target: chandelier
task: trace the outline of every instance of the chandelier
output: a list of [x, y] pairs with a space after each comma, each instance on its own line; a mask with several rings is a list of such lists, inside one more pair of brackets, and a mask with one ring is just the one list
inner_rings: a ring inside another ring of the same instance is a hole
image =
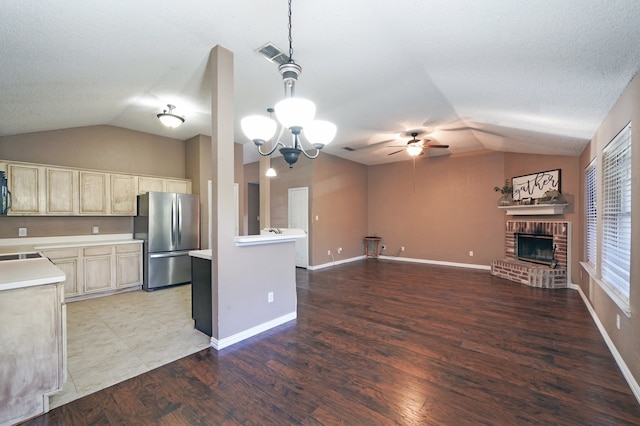
[[[293, 59], [291, 12], [291, 0], [288, 1], [288, 20], [289, 60], [278, 67], [283, 80], [285, 98], [277, 103], [274, 108], [267, 109], [269, 117], [258, 115], [247, 116], [241, 120], [241, 126], [244, 133], [256, 146], [258, 153], [263, 156], [271, 156], [279, 146], [279, 151], [291, 169], [297, 161], [301, 153], [309, 159], [317, 158], [321, 150], [334, 139], [337, 128], [333, 123], [321, 120], [314, 120], [316, 106], [312, 101], [295, 96], [295, 85], [302, 69]], [[274, 112], [281, 127], [278, 137], [270, 150], [265, 152], [262, 148], [266, 141], [271, 140], [276, 133], [278, 125], [271, 117]], [[307, 153], [301, 143], [301, 137], [302, 133], [315, 150], [315, 153]], [[291, 146], [288, 146], [280, 140], [286, 128], [292, 136]]]

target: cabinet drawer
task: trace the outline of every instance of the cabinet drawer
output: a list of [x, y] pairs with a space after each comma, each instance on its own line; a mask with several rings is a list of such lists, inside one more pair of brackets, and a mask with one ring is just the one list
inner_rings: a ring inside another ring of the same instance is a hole
[[66, 249], [48, 250], [44, 250], [43, 253], [47, 258], [54, 259], [71, 258], [79, 256], [79, 249], [73, 248], [75, 249]]
[[137, 243], [132, 243], [134, 244], [125, 244], [117, 245], [116, 248], [116, 253], [134, 253], [139, 252], [141, 248], [141, 244]]
[[112, 251], [112, 246], [108, 245], [104, 246], [100, 246], [90, 247], [84, 248], [84, 255], [87, 256], [110, 255], [111, 255]]

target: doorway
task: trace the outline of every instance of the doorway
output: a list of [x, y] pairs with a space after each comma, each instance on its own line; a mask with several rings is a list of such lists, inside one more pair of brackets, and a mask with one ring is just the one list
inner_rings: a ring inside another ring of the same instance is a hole
[[296, 239], [296, 267], [308, 268], [308, 216], [308, 187], [302, 187], [298, 188], [288, 188], [288, 228], [295, 228], [302, 229], [305, 233], [305, 237]]

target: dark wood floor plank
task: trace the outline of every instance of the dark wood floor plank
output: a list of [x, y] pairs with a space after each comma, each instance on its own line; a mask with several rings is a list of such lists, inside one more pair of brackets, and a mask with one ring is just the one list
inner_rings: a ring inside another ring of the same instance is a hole
[[35, 425], [115, 424], [218, 425], [333, 425], [337, 424], [478, 425], [609, 425], [640, 424], [640, 408], [577, 292], [570, 290], [548, 290], [532, 288], [493, 277], [485, 271], [395, 262], [368, 260], [317, 271], [297, 270], [298, 319], [218, 352], [207, 349], [58, 408], [28, 423]]

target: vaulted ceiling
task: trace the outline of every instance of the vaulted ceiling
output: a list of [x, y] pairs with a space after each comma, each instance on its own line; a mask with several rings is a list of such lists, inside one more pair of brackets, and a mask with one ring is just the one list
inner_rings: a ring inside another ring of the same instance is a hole
[[[636, 0], [541, 0], [526, 2], [510, 0], [393, 0], [293, 0], [293, 58], [303, 67], [296, 93], [316, 102], [319, 117], [338, 124], [336, 140], [325, 148], [326, 152], [369, 165], [409, 159], [405, 151], [389, 157], [392, 145], [405, 144], [414, 130], [434, 142], [451, 145], [448, 149], [426, 150], [430, 156], [485, 149], [526, 153], [578, 155], [640, 65], [640, 2]], [[185, 140], [198, 134], [210, 135], [210, 89], [205, 73], [210, 49], [218, 44], [234, 52], [236, 142], [248, 143], [239, 127], [240, 117], [263, 112], [284, 96], [278, 67], [255, 52], [268, 41], [288, 52], [287, 0], [198, 1], [136, 0], [93, 1], [59, 0], [54, 2], [3, 0], [0, 22], [0, 136], [100, 124], [106, 124]], [[177, 105], [176, 113], [186, 117], [185, 125], [173, 130], [165, 129], [155, 117], [169, 103]], [[253, 144], [248, 144], [245, 153], [254, 153]]]

